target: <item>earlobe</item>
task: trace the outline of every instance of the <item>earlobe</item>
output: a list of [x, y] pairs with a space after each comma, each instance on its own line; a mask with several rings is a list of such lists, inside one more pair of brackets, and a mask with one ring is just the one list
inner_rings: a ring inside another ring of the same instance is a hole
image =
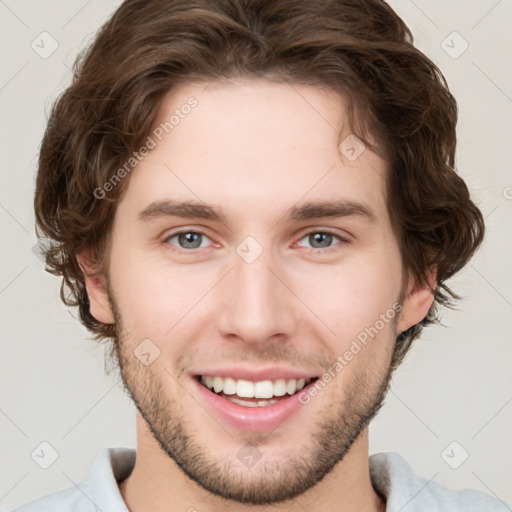
[[98, 321], [105, 324], [114, 324], [115, 320], [111, 309], [106, 286], [104, 280], [104, 276], [99, 273], [93, 261], [90, 250], [86, 249], [77, 255], [77, 260], [83, 274], [90, 305], [90, 314]]
[[436, 269], [428, 270], [428, 284], [423, 284], [416, 280], [412, 284], [404, 300], [403, 307], [398, 325], [398, 331], [403, 332], [422, 321], [428, 313], [434, 301], [434, 297], [437, 286], [436, 275]]

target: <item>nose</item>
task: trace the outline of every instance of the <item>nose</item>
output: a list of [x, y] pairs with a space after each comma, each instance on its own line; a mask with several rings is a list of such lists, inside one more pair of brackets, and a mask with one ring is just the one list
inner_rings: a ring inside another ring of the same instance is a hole
[[271, 251], [264, 251], [255, 261], [248, 263], [236, 254], [233, 259], [234, 267], [225, 278], [219, 291], [222, 296], [219, 301], [218, 328], [222, 335], [226, 337], [236, 338], [247, 344], [264, 344], [274, 337], [288, 339], [296, 328], [298, 317], [298, 302], [291, 290], [287, 287], [288, 281], [284, 272], [268, 254]]

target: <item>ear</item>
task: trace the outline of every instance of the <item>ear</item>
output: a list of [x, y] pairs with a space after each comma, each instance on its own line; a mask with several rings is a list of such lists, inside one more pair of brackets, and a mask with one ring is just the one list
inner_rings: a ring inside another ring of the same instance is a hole
[[428, 280], [428, 284], [423, 284], [413, 279], [408, 286], [407, 294], [404, 300], [403, 306], [398, 324], [398, 332], [400, 333], [421, 322], [427, 314], [434, 300], [434, 296], [437, 285], [436, 277], [437, 273], [434, 267], [427, 272]]
[[90, 314], [98, 321], [105, 324], [115, 324], [115, 319], [111, 309], [109, 300], [104, 276], [99, 273], [90, 250], [86, 249], [77, 255], [77, 261], [83, 273], [88, 297], [90, 305]]

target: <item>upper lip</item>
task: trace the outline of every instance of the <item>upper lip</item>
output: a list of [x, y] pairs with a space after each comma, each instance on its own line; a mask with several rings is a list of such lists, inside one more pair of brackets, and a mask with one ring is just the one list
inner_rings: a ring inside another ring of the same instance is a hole
[[290, 380], [291, 379], [308, 379], [318, 377], [318, 375], [310, 372], [276, 367], [260, 369], [248, 368], [238, 368], [231, 367], [227, 368], [207, 369], [194, 372], [194, 376], [206, 376], [228, 378], [232, 378], [235, 380], [245, 380], [255, 382], [267, 380], [274, 381], [278, 379]]

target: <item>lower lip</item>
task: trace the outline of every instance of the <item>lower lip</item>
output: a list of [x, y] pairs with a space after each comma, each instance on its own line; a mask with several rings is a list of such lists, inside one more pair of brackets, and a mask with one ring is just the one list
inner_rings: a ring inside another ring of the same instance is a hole
[[214, 393], [200, 383], [196, 378], [192, 378], [193, 383], [201, 397], [215, 414], [222, 421], [238, 429], [254, 432], [273, 430], [285, 421], [302, 407], [304, 404], [299, 401], [300, 394], [308, 392], [308, 388], [314, 384], [316, 380], [304, 387], [301, 391], [294, 394], [273, 404], [260, 407], [246, 407], [232, 402]]

